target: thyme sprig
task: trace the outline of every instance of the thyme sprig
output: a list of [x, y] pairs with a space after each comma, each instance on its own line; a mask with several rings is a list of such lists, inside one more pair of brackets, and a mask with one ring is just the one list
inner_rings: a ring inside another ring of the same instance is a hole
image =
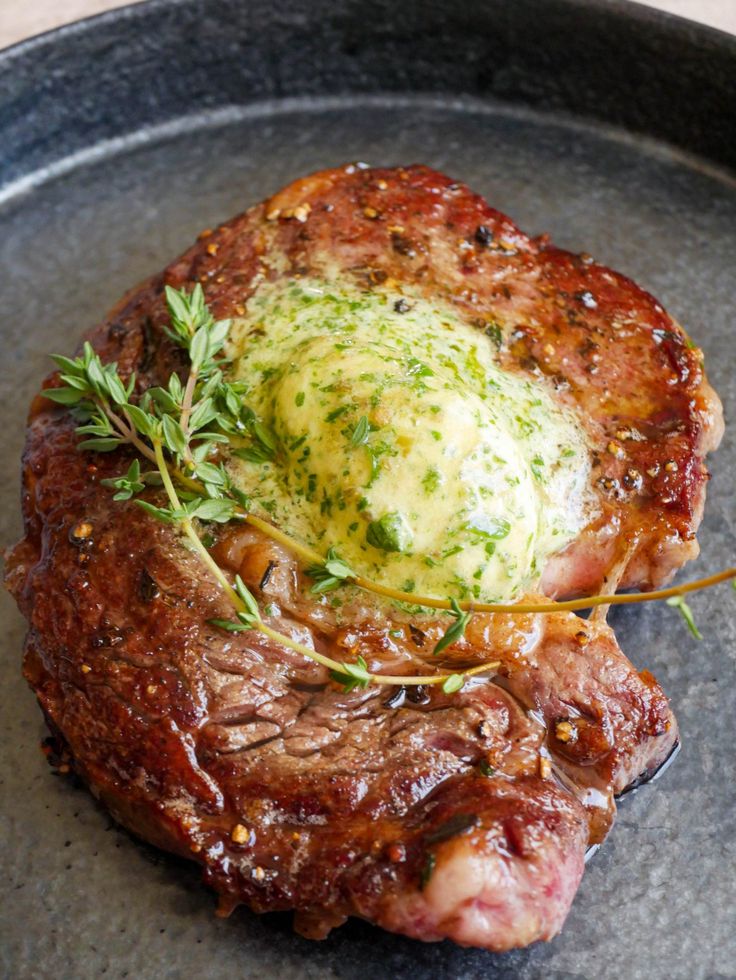
[[[206, 304], [201, 284], [197, 283], [190, 295], [169, 286], [165, 286], [165, 295], [170, 318], [170, 326], [164, 328], [168, 336], [178, 345], [188, 351], [190, 366], [186, 386], [179, 399], [180, 415], [178, 425], [171, 427], [171, 435], [179, 442], [181, 455], [193, 469], [195, 462], [189, 444], [194, 431], [202, 426], [202, 418], [211, 412], [208, 422], [216, 418], [209, 392], [205, 398], [200, 397], [197, 408], [198, 414], [195, 420], [194, 398], [198, 382], [217, 373], [216, 356], [220, 353], [229, 333], [231, 323], [230, 319], [215, 321]], [[178, 376], [172, 375], [177, 392], [180, 387]]]
[[371, 684], [395, 686], [442, 685], [443, 692], [450, 694], [461, 689], [469, 676], [497, 669], [501, 662], [484, 663], [461, 673], [413, 676], [407, 675], [389, 675], [370, 672], [364, 658], [359, 655], [354, 663], [336, 661], [280, 632], [273, 629], [263, 620], [257, 601], [240, 577], [236, 575], [234, 588], [236, 613], [236, 620], [213, 619], [207, 620], [210, 624], [228, 632], [237, 633], [256, 629], [276, 642], [328, 668], [331, 679], [340, 685], [347, 694], [356, 688], [365, 689]]
[[[388, 599], [451, 612], [455, 619], [433, 650], [436, 656], [463, 636], [473, 612], [521, 614], [575, 611], [606, 605], [618, 605], [664, 600], [678, 609], [694, 636], [700, 636], [684, 595], [730, 579], [736, 587], [736, 567], [699, 580], [648, 593], [603, 595], [559, 602], [482, 603], [422, 596], [392, 588], [359, 575], [330, 548], [326, 557], [250, 511], [250, 500], [234, 483], [220, 457], [222, 450], [260, 464], [278, 458], [279, 446], [276, 436], [243, 401], [245, 385], [224, 379], [224, 347], [231, 321], [213, 319], [198, 283], [190, 293], [165, 287], [170, 324], [163, 328], [174, 344], [187, 351], [190, 367], [185, 386], [174, 371], [165, 386], [147, 389], [138, 402], [131, 400], [137, 384], [134, 373], [124, 383], [115, 363], [103, 364], [89, 342], [84, 344], [81, 356], [73, 359], [57, 355], [53, 359], [60, 370], [58, 387], [44, 389], [44, 396], [70, 410], [78, 422], [79, 449], [106, 453], [128, 444], [156, 467], [143, 473], [136, 458], [123, 476], [101, 481], [116, 490], [113, 500], [131, 500], [161, 522], [177, 523], [236, 607], [237, 620], [217, 622], [224, 629], [256, 629], [331, 669], [333, 679], [349, 690], [370, 683], [443, 684], [448, 693], [461, 688], [466, 676], [497, 666], [484, 664], [465, 673], [412, 678], [370, 674], [364, 661], [346, 664], [331, 660], [271, 629], [252, 609], [241, 584], [234, 589], [202, 543], [193, 522], [243, 520], [296, 554], [307, 566], [306, 573], [314, 579], [313, 594], [325, 593], [348, 583]], [[170, 506], [161, 507], [137, 496], [148, 487], [157, 484], [165, 487]], [[366, 444], [371, 428], [364, 415], [350, 433], [355, 446]]]
[[[191, 295], [167, 287], [166, 297], [171, 323], [165, 330], [169, 337], [189, 354], [190, 370], [185, 387], [174, 373], [165, 386], [146, 389], [138, 403], [131, 401], [136, 383], [135, 375], [123, 383], [115, 363], [104, 365], [88, 342], [78, 358], [55, 357], [61, 385], [43, 391], [47, 398], [70, 409], [78, 422], [77, 434], [85, 437], [78, 447], [104, 453], [129, 444], [156, 467], [152, 473], [141, 473], [140, 460], [134, 458], [124, 475], [101, 481], [116, 491], [112, 499], [132, 502], [160, 521], [178, 526], [192, 548], [220, 586], [235, 610], [235, 620], [213, 619], [210, 624], [230, 632], [255, 631], [327, 668], [332, 679], [347, 691], [371, 685], [442, 685], [447, 694], [460, 690], [469, 676], [498, 668], [498, 662], [480, 664], [462, 673], [408, 676], [372, 673], [361, 656], [353, 663], [337, 661], [271, 627], [262, 617], [258, 602], [238, 575], [232, 584], [201, 539], [195, 522], [228, 522], [236, 516], [247, 516], [247, 498], [233, 483], [224, 463], [215, 461], [219, 444], [230, 444], [231, 438], [249, 434], [253, 443], [243, 451], [258, 461], [273, 458], [278, 447], [274, 436], [242, 402], [242, 390], [225, 381], [219, 366], [230, 321], [215, 321], [206, 308], [201, 287], [197, 286]], [[357, 576], [332, 548], [322, 560], [319, 555], [307, 571], [315, 579], [314, 592], [325, 592]], [[163, 485], [169, 506], [162, 506], [136, 496], [152, 483]]]
[[154, 441], [154, 451], [165, 489], [170, 501], [172, 514], [176, 514], [184, 533], [201, 559], [210, 570], [235, 608], [236, 621], [213, 619], [209, 623], [229, 632], [257, 630], [276, 643], [290, 649], [327, 668], [331, 678], [349, 692], [357, 686], [363, 688], [371, 684], [396, 686], [441, 685], [446, 694], [454, 693], [463, 687], [468, 677], [478, 673], [497, 669], [501, 663], [497, 661], [481, 664], [462, 673], [411, 676], [370, 673], [363, 658], [358, 657], [355, 664], [337, 661], [274, 629], [263, 620], [257, 601], [240, 577], [236, 575], [233, 586], [208, 551], [195, 529], [190, 516], [182, 506], [167, 467], [160, 441]]

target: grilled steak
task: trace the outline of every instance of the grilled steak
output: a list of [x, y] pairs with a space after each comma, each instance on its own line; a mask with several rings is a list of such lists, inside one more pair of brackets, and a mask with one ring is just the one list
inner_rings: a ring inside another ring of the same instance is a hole
[[[227, 614], [227, 604], [174, 534], [125, 503], [116, 507], [90, 478], [88, 460], [75, 450], [70, 428], [56, 417], [39, 416], [32, 425], [27, 472], [29, 536], [12, 555], [7, 579], [30, 623], [24, 669], [54, 730], [63, 733], [78, 771], [119, 821], [151, 842], [203, 862], [206, 878], [230, 904], [245, 902], [256, 911], [295, 909], [297, 929], [318, 937], [351, 914], [425, 941], [444, 938], [500, 950], [553, 936], [561, 926], [579, 881], [587, 845], [602, 838], [613, 815], [612, 793], [666, 758], [676, 738], [676, 726], [660, 688], [646, 675], [640, 677], [618, 650], [610, 630], [567, 614], [475, 621], [461, 656], [502, 659], [499, 683], [481, 681], [457, 695], [399, 689], [389, 696], [375, 687], [345, 695], [327, 684], [324, 671], [253, 633], [225, 639], [204, 621]], [[417, 668], [418, 651], [411, 635], [385, 643], [392, 623], [375, 621], [355, 631], [370, 663]], [[275, 619], [281, 629], [327, 650], [355, 640], [338, 630], [309, 628], [285, 613]], [[250, 541], [250, 570], [274, 560], [272, 544]], [[72, 533], [81, 518], [93, 528], [81, 550]], [[102, 459], [96, 477], [115, 465]]]
[[[24, 670], [53, 730], [67, 745], [76, 769], [119, 821], [154, 844], [199, 861], [226, 909], [242, 901], [258, 912], [294, 909], [298, 930], [317, 939], [352, 914], [418, 939], [453, 939], [499, 951], [552, 936], [560, 929], [582, 874], [585, 850], [605, 836], [615, 813], [614, 795], [664, 762], [677, 740], [677, 726], [657, 681], [633, 670], [607, 626], [568, 614], [475, 615], [462, 640], [444, 652], [441, 666], [500, 660], [495, 677], [474, 679], [452, 696], [435, 687], [341, 691], [319, 666], [254, 631], [227, 636], [207, 622], [230, 615], [227, 600], [171, 526], [162, 525], [129, 502], [115, 502], [99, 481], [125, 471], [132, 457], [123, 449], [106, 455], [80, 452], [69, 415], [40, 396], [32, 406], [24, 464], [24, 538], [8, 556], [6, 582], [29, 621]], [[630, 585], [660, 582], [693, 553], [705, 486], [704, 453], [717, 442], [721, 424], [717, 399], [703, 379], [699, 355], [654, 300], [620, 275], [527, 237], [465, 188], [425, 168], [375, 171], [350, 167], [309, 177], [209, 235], [159, 276], [125, 299], [91, 338], [102, 358], [137, 374], [140, 389], [161, 382], [181, 361], [163, 333], [162, 286], [201, 283], [218, 316], [236, 314], [259, 278], [321, 270], [328, 258], [368, 290], [394, 278], [442, 295], [472, 320], [502, 331], [499, 357], [509, 370], [554, 378], [559, 398], [582, 411], [597, 462], [600, 517], [545, 569], [544, 586], [550, 594], [596, 591], [609, 575]], [[338, 617], [325, 597], [316, 598], [292, 554], [252, 528], [224, 528], [212, 549], [222, 567], [238, 573], [269, 606], [269, 621], [277, 630], [343, 660], [362, 655], [371, 669], [410, 674], [435, 670], [431, 650], [447, 623], [354, 596]]]

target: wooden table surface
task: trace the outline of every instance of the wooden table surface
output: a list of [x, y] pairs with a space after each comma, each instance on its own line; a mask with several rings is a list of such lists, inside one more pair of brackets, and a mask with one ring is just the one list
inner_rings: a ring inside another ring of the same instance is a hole
[[[0, 0], [0, 48], [55, 27], [123, 5], [122, 0]], [[697, 20], [736, 34], [736, 0], [645, 0], [649, 6], [655, 7]]]

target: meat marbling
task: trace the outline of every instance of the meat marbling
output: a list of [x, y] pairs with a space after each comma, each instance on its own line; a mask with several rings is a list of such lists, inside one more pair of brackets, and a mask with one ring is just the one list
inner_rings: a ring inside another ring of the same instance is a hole
[[[157, 845], [199, 861], [226, 908], [243, 901], [257, 912], [293, 909], [298, 930], [318, 938], [352, 914], [421, 940], [443, 939], [500, 950], [552, 937], [561, 927], [581, 877], [586, 847], [603, 839], [615, 814], [614, 795], [665, 760], [677, 741], [677, 727], [663, 692], [649, 672], [636, 673], [606, 625], [567, 614], [474, 617], [463, 641], [447, 651], [442, 663], [501, 660], [494, 679], [476, 679], [451, 697], [432, 687], [339, 691], [320, 666], [254, 632], [226, 636], [206, 622], [229, 614], [226, 598], [172, 531], [129, 503], [115, 503], [99, 480], [127, 469], [129, 455], [80, 453], [69, 414], [40, 397], [32, 405], [24, 463], [24, 538], [8, 556], [6, 582], [29, 621], [24, 670], [53, 729], [67, 744], [75, 768], [120, 822]], [[321, 271], [329, 260], [369, 289], [393, 277], [446, 297], [479, 323], [501, 325], [506, 339], [499, 355], [510, 369], [553, 378], [561, 399], [581, 407], [596, 456], [602, 517], [546, 568], [543, 583], [551, 595], [596, 591], [614, 569], [628, 586], [660, 582], [693, 553], [705, 486], [704, 453], [719, 440], [719, 402], [703, 378], [700, 356], [654, 299], [619, 274], [525, 236], [465, 187], [423, 167], [381, 171], [349, 167], [308, 177], [207, 236], [163, 273], [126, 298], [91, 338], [103, 360], [116, 360], [124, 373], [137, 370], [139, 388], [158, 382], [181, 363], [160, 329], [166, 318], [161, 289], [200, 281], [217, 316], [230, 316], [247, 297], [257, 277]], [[355, 597], [349, 625], [336, 622], [324, 600], [309, 596], [293, 556], [251, 528], [227, 528], [214, 547], [219, 561], [274, 603], [272, 626], [342, 660], [362, 654], [371, 669], [413, 673], [435, 669], [428, 654], [445, 624], [429, 618], [410, 624], [408, 616]], [[83, 520], [93, 532], [81, 540], [70, 532]]]

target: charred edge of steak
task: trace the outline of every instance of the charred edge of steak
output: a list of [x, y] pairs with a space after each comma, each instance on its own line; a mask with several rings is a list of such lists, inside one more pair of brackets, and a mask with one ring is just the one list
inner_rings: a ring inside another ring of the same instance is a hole
[[644, 772], [616, 795], [616, 799], [620, 800], [630, 795], [643, 786], [654, 782], [661, 777], [664, 773], [674, 762], [681, 750], [681, 743], [678, 737], [665, 759], [660, 764]]

